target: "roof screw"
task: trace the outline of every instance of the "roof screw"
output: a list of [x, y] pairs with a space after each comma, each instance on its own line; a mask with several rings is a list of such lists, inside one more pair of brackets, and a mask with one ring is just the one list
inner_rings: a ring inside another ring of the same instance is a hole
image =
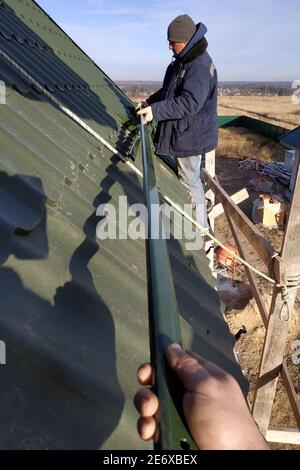
[[73, 182], [68, 176], [65, 176], [64, 180], [65, 184], [68, 184], [66, 185], [71, 186]]
[[87, 170], [87, 166], [89, 165], [85, 164], [85, 165], [80, 162], [79, 165], [78, 164], [80, 170], [82, 171], [86, 171]]

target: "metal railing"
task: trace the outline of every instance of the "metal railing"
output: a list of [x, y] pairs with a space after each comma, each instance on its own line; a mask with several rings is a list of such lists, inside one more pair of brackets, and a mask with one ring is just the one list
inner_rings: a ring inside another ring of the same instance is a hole
[[151, 358], [151, 364], [155, 371], [153, 389], [159, 398], [160, 408], [158, 427], [158, 436], [155, 440], [155, 448], [160, 450], [177, 449], [185, 450], [197, 448], [187, 428], [182, 409], [183, 389], [182, 385], [166, 363], [165, 352], [168, 345], [174, 342], [181, 344], [181, 336], [177, 304], [166, 241], [163, 237], [163, 221], [162, 214], [159, 210], [159, 227], [155, 227], [158, 237], [152, 238], [153, 223], [151, 207], [156, 204], [158, 208], [160, 202], [156, 184], [155, 174], [150, 137], [146, 125], [141, 121], [141, 149], [144, 173], [144, 192], [148, 215], [148, 231], [146, 239], [147, 272], [148, 294], [149, 326]]

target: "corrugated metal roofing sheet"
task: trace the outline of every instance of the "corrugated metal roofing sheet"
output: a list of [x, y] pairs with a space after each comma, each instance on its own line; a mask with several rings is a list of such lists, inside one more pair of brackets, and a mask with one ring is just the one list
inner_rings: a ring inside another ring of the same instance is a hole
[[[0, 58], [0, 79], [7, 83], [7, 105], [0, 105], [0, 338], [7, 343], [7, 364], [0, 367], [1, 376], [0, 387], [0, 448], [107, 449], [149, 448], [151, 444], [141, 443], [135, 432], [136, 414], [131, 402], [137, 387], [135, 379], [137, 366], [148, 357], [148, 335], [145, 248], [143, 240], [97, 240], [96, 235], [96, 208], [102, 203], [110, 202], [118, 209], [118, 196], [126, 195], [130, 204], [143, 201], [142, 183], [129, 167], [30, 86], [8, 65]], [[168, 243], [185, 344], [219, 364], [235, 375], [244, 389], [247, 385], [232, 354], [233, 340], [222, 314], [207, 260], [203, 252], [185, 252], [184, 243], [173, 239]], [[44, 63], [43, 54], [49, 54], [55, 38], [56, 47], [84, 56], [35, 3], [9, 0], [9, 5], [14, 7], [19, 19], [10, 20], [27, 37], [41, 46], [25, 44], [10, 35], [12, 28], [1, 34], [1, 43], [15, 60], [22, 59], [29, 72], [38, 74]], [[129, 102], [110, 81], [107, 91], [99, 90], [92, 100], [98, 106], [104, 94], [106, 116], [117, 122], [117, 112]], [[155, 159], [158, 184], [178, 203], [184, 203], [187, 197], [176, 178], [163, 163]], [[86, 57], [73, 78], [75, 82], [107, 79]], [[19, 24], [36, 17], [43, 33], [40, 40]], [[54, 93], [72, 94], [81, 116], [87, 113], [85, 105], [80, 106], [83, 90], [73, 88]], [[90, 114], [86, 119], [103, 134], [109, 126], [95, 121]], [[64, 73], [61, 62], [53, 56], [51, 70]], [[13, 16], [0, 1], [1, 14]], [[120, 128], [113, 140], [120, 140]], [[141, 168], [141, 162], [134, 163]]]
[[[129, 116], [128, 112], [129, 100], [120, 92], [107, 77], [96, 68], [90, 60], [83, 58], [84, 54], [77, 48], [76, 59], [70, 60], [70, 53], [76, 46], [66, 36], [61, 34], [57, 36], [59, 28], [54, 25], [50, 28], [51, 21], [46, 15], [42, 15], [38, 22], [30, 15], [31, 11], [36, 14], [41, 9], [32, 2], [24, 2], [22, 11], [26, 14], [24, 18], [17, 16], [14, 11], [9, 8], [6, 3], [2, 1], [0, 20], [0, 47], [8, 56], [13, 57], [19, 65], [66, 106], [99, 133], [120, 151], [124, 150], [122, 142], [118, 141], [119, 129]], [[82, 67], [80, 75], [73, 62], [83, 61], [89, 64], [90, 69], [98, 72], [98, 78], [95, 77], [95, 73], [89, 75], [89, 68]], [[41, 37], [48, 38], [47, 28], [53, 32], [48, 45]], [[12, 6], [22, 7], [19, 2], [11, 2]], [[42, 19], [44, 27], [40, 32]], [[62, 51], [68, 50], [69, 55]], [[60, 37], [59, 44], [56, 37]], [[88, 75], [89, 82], [85, 81]], [[73, 67], [69, 64], [67, 58]], [[27, 26], [25, 17], [28, 22]]]

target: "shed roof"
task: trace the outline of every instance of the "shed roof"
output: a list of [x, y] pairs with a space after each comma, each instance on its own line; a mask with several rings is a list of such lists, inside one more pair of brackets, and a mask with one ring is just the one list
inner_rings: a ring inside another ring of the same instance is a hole
[[[118, 197], [127, 195], [129, 204], [143, 201], [142, 181], [107, 148], [58, 109], [19, 75], [17, 71], [0, 58], [0, 80], [4, 80], [7, 86], [6, 105], [0, 105], [0, 336], [7, 346], [7, 364], [1, 368], [0, 395], [0, 449], [94, 449], [98, 448], [115, 449], [149, 448], [150, 444], [141, 443], [135, 432], [136, 413], [133, 408], [132, 399], [137, 388], [135, 380], [137, 366], [149, 357], [145, 248], [143, 240], [100, 240], [96, 238], [96, 208], [102, 203], [112, 203], [118, 212]], [[126, 147], [123, 124], [131, 103], [114, 84], [32, 0], [0, 2], [0, 48], [79, 115], [114, 146], [123, 151]], [[226, 324], [204, 252], [187, 252], [183, 242], [172, 239], [168, 244], [185, 345], [213, 360], [232, 373], [245, 390], [246, 384], [232, 353], [234, 340]], [[178, 204], [186, 202], [186, 195], [172, 172], [157, 158], [155, 164], [158, 183]], [[134, 164], [141, 169], [141, 161]]]
[[300, 150], [300, 126], [287, 133], [281, 138], [281, 143], [296, 150]]

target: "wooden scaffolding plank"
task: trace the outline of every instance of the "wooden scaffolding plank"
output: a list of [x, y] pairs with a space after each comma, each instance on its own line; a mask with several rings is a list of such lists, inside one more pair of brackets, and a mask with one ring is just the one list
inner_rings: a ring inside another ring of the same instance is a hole
[[221, 202], [228, 212], [237, 226], [245, 236], [250, 244], [260, 256], [263, 262], [268, 266], [270, 266], [273, 260], [272, 256], [274, 255], [275, 251], [271, 245], [260, 233], [250, 220], [232, 200], [228, 194], [224, 190], [217, 181], [213, 179], [205, 169], [203, 169], [202, 174], [207, 183], [211, 188], [220, 202]]
[[[232, 201], [237, 205], [249, 198], [249, 194], [247, 190], [244, 187], [243, 189], [239, 191], [231, 196]], [[210, 217], [216, 218], [222, 214], [224, 213], [224, 209], [222, 203], [219, 203], [215, 205], [210, 213]]]
[[300, 404], [294, 385], [287, 368], [287, 366], [285, 362], [283, 362], [281, 373], [283, 381], [283, 383], [287, 392], [291, 407], [293, 411], [299, 431], [300, 429]]
[[[290, 376], [289, 372], [285, 363], [283, 363], [281, 371], [284, 386], [287, 392], [288, 398], [297, 423], [298, 427], [300, 431], [300, 405], [295, 389], [293, 382]], [[267, 307], [264, 302], [260, 294], [259, 288], [254, 273], [245, 265], [244, 268], [250, 284], [252, 292], [256, 301], [261, 317], [265, 327], [267, 327], [269, 313]], [[236, 244], [242, 258], [249, 262], [250, 262], [249, 257], [246, 252], [244, 248], [239, 235], [236, 227], [231, 217], [225, 208], [225, 213], [228, 223], [230, 227]]]
[[[215, 150], [205, 154], [205, 168], [208, 174], [213, 178], [215, 175]], [[211, 200], [213, 207], [215, 204], [215, 195], [214, 193], [210, 188], [206, 193], [205, 197]], [[213, 271], [213, 267], [214, 251], [210, 250], [208, 255], [210, 268], [212, 272]], [[214, 225], [215, 217], [211, 212], [209, 215], [209, 221], [211, 228], [213, 234], [214, 232]]]
[[[254, 401], [253, 410], [253, 416], [263, 433], [265, 434], [269, 426], [273, 402], [276, 390], [278, 376], [281, 370], [288, 333], [289, 319], [294, 306], [297, 289], [288, 289], [288, 294], [285, 298], [281, 289], [277, 287], [274, 287], [266, 334]], [[300, 225], [300, 183], [299, 166], [297, 172], [292, 200], [281, 251], [281, 258], [287, 280], [292, 279], [296, 279], [300, 272], [300, 251], [298, 248], [298, 244]]]
[[300, 434], [297, 430], [291, 429], [272, 429], [268, 430], [266, 435], [266, 439], [268, 442], [279, 443], [284, 443], [289, 444], [300, 445]]

